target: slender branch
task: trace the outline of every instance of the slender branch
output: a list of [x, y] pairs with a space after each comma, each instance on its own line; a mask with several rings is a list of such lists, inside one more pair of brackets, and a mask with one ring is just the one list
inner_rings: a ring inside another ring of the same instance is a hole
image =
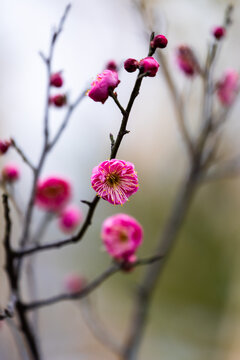
[[68, 124], [71, 116], [73, 112], [82, 100], [85, 98], [86, 90], [83, 90], [77, 98], [74, 103], [69, 106], [65, 117], [59, 129], [53, 139], [48, 146], [48, 152], [54, 147], [62, 134], [64, 130]]
[[116, 104], [120, 110], [123, 116], [126, 116], [126, 112], [125, 110], [120, 103], [117, 97], [117, 94], [113, 92], [112, 88], [109, 92], [109, 94], [113, 99]]
[[[25, 310], [33, 310], [37, 308], [46, 306], [54, 304], [63, 301], [70, 300], [74, 300], [81, 299], [87, 296], [92, 292], [110, 277], [116, 273], [125, 269], [125, 263], [120, 263], [114, 262], [111, 266], [98, 276], [84, 288], [80, 291], [75, 293], [65, 293], [51, 297], [47, 299], [41, 300], [35, 302], [29, 303], [24, 304]], [[160, 261], [164, 258], [164, 255], [155, 255], [147, 258], [140, 259], [133, 264], [131, 264], [131, 268], [134, 268], [140, 266], [150, 265]]]
[[33, 172], [37, 171], [36, 170], [35, 167], [32, 163], [27, 157], [24, 153], [22, 149], [20, 149], [20, 148], [16, 143], [16, 142], [12, 137], [11, 139], [11, 143], [13, 147], [20, 156], [24, 162], [28, 165]]
[[94, 337], [115, 354], [120, 355], [122, 355], [122, 350], [121, 346], [112, 335], [109, 331], [107, 331], [105, 327], [100, 320], [97, 315], [96, 311], [93, 307], [89, 298], [87, 297], [83, 299], [82, 299], [79, 307], [82, 313], [83, 318], [86, 324], [93, 335]]

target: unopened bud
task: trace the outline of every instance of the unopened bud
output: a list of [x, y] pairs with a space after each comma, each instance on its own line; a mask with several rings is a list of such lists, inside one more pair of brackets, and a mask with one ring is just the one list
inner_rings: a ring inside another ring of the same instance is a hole
[[167, 38], [163, 35], [156, 35], [152, 41], [151, 42], [151, 46], [153, 49], [160, 48], [165, 48], [167, 46], [168, 42]]
[[60, 88], [63, 84], [63, 80], [62, 76], [60, 72], [56, 73], [55, 73], [51, 75], [50, 80], [50, 85], [55, 87]]
[[50, 96], [49, 100], [49, 104], [52, 105], [53, 105], [57, 107], [63, 107], [67, 102], [67, 98], [65, 94], [57, 94], [59, 95]]
[[135, 72], [138, 68], [139, 67], [139, 63], [136, 59], [130, 58], [128, 59], [124, 62], [124, 67], [126, 71], [132, 73], [130, 72]]
[[226, 29], [225, 28], [221, 26], [218, 26], [214, 28], [212, 32], [213, 36], [217, 39], [215, 40], [219, 40], [221, 39], [225, 36], [226, 32]]

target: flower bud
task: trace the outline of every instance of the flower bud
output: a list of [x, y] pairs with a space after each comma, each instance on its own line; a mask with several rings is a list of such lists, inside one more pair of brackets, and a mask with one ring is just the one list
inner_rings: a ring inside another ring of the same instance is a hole
[[12, 183], [19, 179], [20, 175], [20, 172], [18, 166], [14, 164], [7, 164], [3, 167], [2, 172], [2, 176], [3, 180], [7, 182]]
[[151, 42], [151, 46], [153, 49], [160, 48], [165, 48], [167, 46], [168, 42], [167, 38], [163, 35], [156, 35], [152, 41]]
[[11, 141], [6, 140], [2, 140], [2, 142], [0, 139], [0, 155], [2, 155], [6, 153], [11, 145], [12, 144]]
[[191, 77], [195, 75], [200, 72], [200, 67], [195, 55], [193, 51], [189, 46], [185, 45], [179, 45], [176, 51], [176, 60], [179, 67], [181, 71], [185, 73], [187, 76]]
[[221, 39], [225, 36], [226, 32], [226, 29], [222, 26], [219, 26], [215, 27], [212, 31], [212, 33], [216, 40], [220, 40]]
[[50, 77], [50, 85], [55, 87], [60, 88], [63, 84], [63, 80], [62, 76], [60, 72], [59, 72], [52, 74]]
[[86, 279], [78, 274], [72, 273], [73, 274], [68, 274], [64, 279], [64, 287], [67, 292], [71, 294], [72, 293], [76, 293], [81, 291], [86, 285]]
[[159, 66], [158, 62], [152, 57], [147, 57], [143, 59], [142, 59], [139, 64], [139, 68], [150, 77], [154, 77], [156, 74], [158, 70]]
[[118, 70], [117, 64], [115, 60], [110, 60], [106, 65], [105, 69], [117, 72]]
[[65, 94], [56, 94], [58, 95], [50, 96], [49, 100], [49, 104], [52, 105], [54, 105], [56, 107], [63, 107], [67, 102], [67, 98]]
[[128, 59], [124, 62], [124, 67], [126, 71], [132, 73], [130, 72], [135, 72], [138, 68], [139, 67], [139, 63], [136, 59], [130, 58]]
[[59, 222], [59, 226], [62, 231], [66, 233], [73, 232], [82, 220], [82, 214], [79, 208], [75, 206], [71, 205], [68, 206], [68, 207], [64, 209], [60, 215]]

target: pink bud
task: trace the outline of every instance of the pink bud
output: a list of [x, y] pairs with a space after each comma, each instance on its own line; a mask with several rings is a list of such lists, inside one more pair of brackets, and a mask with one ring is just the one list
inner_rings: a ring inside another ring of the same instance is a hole
[[76, 293], [81, 291], [86, 285], [86, 283], [87, 283], [85, 278], [77, 274], [73, 273], [72, 274], [68, 274], [64, 279], [64, 287], [67, 292], [71, 294], [72, 293]]
[[176, 60], [179, 67], [184, 74], [190, 77], [194, 76], [195, 75], [200, 72], [200, 69], [199, 64], [195, 55], [192, 49], [187, 45], [179, 45], [176, 51]]
[[82, 220], [82, 213], [79, 208], [73, 205], [69, 205], [68, 207], [64, 209], [62, 213], [60, 215], [59, 222], [59, 226], [62, 231], [67, 233], [69, 232], [73, 232]]
[[115, 60], [110, 60], [106, 65], [106, 69], [108, 70], [115, 71], [115, 73], [118, 69], [117, 64]]
[[154, 77], [156, 74], [158, 70], [159, 66], [158, 62], [152, 57], [147, 57], [143, 59], [140, 62], [139, 66], [141, 70], [145, 73], [147, 73], [149, 77]]
[[19, 167], [17, 165], [13, 164], [7, 164], [3, 167], [2, 172], [2, 177], [4, 181], [12, 183], [19, 179], [20, 175]]
[[49, 100], [49, 104], [52, 105], [56, 106], [57, 107], [63, 107], [67, 102], [67, 98], [65, 94], [56, 94], [58, 95], [50, 96]]
[[138, 68], [139, 67], [139, 63], [136, 59], [130, 58], [128, 59], [124, 62], [124, 67], [126, 71], [132, 73], [130, 72], [135, 72]]
[[237, 71], [233, 69], [229, 69], [227, 70], [226, 70], [222, 77], [222, 79], [218, 82], [217, 87], [217, 95], [219, 100], [222, 104], [222, 105], [227, 107], [232, 105], [238, 93], [240, 84], [239, 75]]
[[219, 40], [223, 38], [224, 37], [226, 33], [226, 29], [222, 26], [219, 26], [215, 27], [212, 31], [213, 36], [217, 39], [215, 40]]
[[2, 155], [6, 153], [11, 145], [12, 144], [11, 141], [6, 140], [2, 140], [2, 142], [0, 139], [0, 155]]
[[151, 43], [151, 47], [155, 49], [158, 48], [165, 48], [167, 46], [168, 42], [167, 38], [163, 35], [156, 35]]
[[50, 85], [55, 87], [60, 88], [63, 84], [63, 80], [62, 76], [60, 72], [59, 72], [52, 74], [50, 77]]

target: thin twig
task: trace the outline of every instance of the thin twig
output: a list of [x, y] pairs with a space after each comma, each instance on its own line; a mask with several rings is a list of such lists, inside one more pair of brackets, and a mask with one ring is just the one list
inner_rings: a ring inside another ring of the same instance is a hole
[[11, 139], [11, 143], [13, 147], [20, 156], [24, 162], [28, 165], [33, 172], [37, 171], [36, 170], [35, 167], [32, 163], [24, 153], [22, 149], [17, 145], [15, 140], [12, 137]]

